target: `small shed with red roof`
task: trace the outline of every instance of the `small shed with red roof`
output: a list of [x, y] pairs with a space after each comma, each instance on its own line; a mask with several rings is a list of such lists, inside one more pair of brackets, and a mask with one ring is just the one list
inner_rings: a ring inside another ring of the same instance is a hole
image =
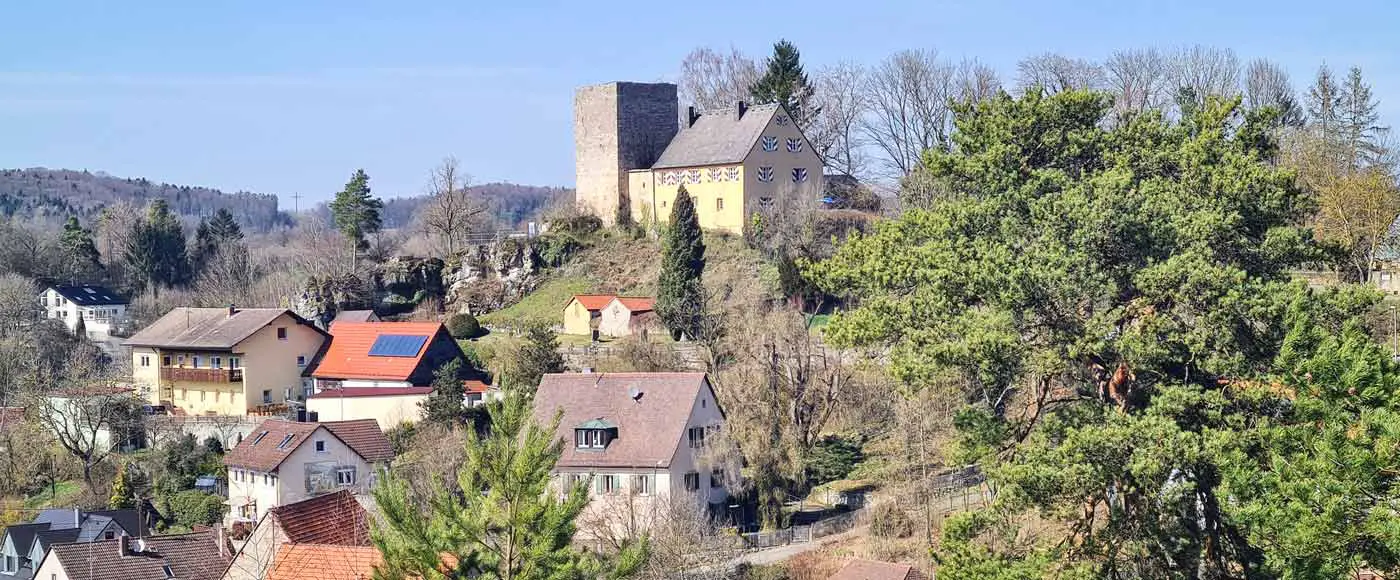
[[652, 330], [659, 328], [659, 322], [654, 311], [656, 299], [649, 297], [639, 297], [617, 296], [606, 305], [600, 315], [598, 327], [599, 334], [616, 337], [636, 335], [643, 335]]
[[563, 321], [564, 333], [569, 334], [590, 335], [596, 326], [595, 322], [601, 315], [602, 310], [617, 297], [611, 294], [580, 294], [572, 297], [564, 308]]

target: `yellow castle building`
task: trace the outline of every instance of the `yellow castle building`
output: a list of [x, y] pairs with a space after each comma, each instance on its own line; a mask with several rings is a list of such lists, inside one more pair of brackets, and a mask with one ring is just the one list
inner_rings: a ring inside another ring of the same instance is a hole
[[575, 97], [576, 182], [577, 201], [611, 225], [624, 216], [646, 225], [667, 222], [678, 192], [683, 186], [693, 198], [702, 229], [741, 234], [754, 217], [782, 211], [796, 200], [817, 200], [823, 190], [822, 162], [789, 113], [781, 105], [749, 105], [740, 101], [730, 108], [702, 112], [689, 107], [683, 120], [679, 116], [675, 84], [611, 83], [580, 88]]

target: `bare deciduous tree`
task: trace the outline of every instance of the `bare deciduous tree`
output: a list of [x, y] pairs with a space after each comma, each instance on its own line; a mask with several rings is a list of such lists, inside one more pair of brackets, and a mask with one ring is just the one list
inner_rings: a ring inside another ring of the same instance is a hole
[[39, 308], [36, 302], [37, 287], [32, 280], [14, 273], [0, 274], [0, 334], [7, 336], [32, 324], [38, 318]]
[[419, 220], [426, 233], [437, 240], [445, 256], [453, 256], [466, 249], [468, 236], [472, 233], [487, 208], [486, 204], [473, 199], [469, 191], [470, 177], [460, 170], [458, 159], [448, 156], [432, 172], [427, 200], [420, 209]]
[[290, 257], [291, 264], [300, 274], [324, 278], [338, 278], [356, 273], [349, 265], [351, 251], [342, 234], [322, 219], [313, 217], [302, 222], [290, 244], [292, 249]]
[[200, 306], [215, 307], [231, 304], [260, 305], [257, 300], [252, 299], [251, 290], [256, 281], [263, 275], [263, 270], [255, 261], [247, 247], [240, 243], [234, 243], [219, 248], [206, 260], [194, 285], [196, 299]]
[[1304, 120], [1303, 110], [1286, 71], [1279, 64], [1267, 59], [1256, 59], [1249, 64], [1246, 70], [1244, 88], [1244, 101], [1247, 107], [1252, 109], [1272, 107], [1279, 113], [1279, 124], [1289, 127], [1302, 127]]
[[1115, 108], [1119, 114], [1152, 110], [1165, 110], [1173, 94], [1168, 85], [1168, 68], [1166, 58], [1155, 48], [1114, 51], [1104, 65], [1106, 85], [1115, 95]]
[[717, 109], [733, 106], [736, 101], [748, 99], [750, 88], [761, 75], [758, 63], [732, 46], [726, 54], [707, 47], [700, 47], [689, 53], [682, 62], [678, 90], [681, 104], [696, 107], [701, 110]]
[[817, 112], [810, 127], [804, 128], [827, 168], [839, 173], [858, 177], [865, 174], [868, 158], [864, 150], [861, 130], [861, 120], [867, 109], [865, 85], [865, 70], [857, 64], [845, 62], [819, 69], [816, 76], [815, 108]]
[[81, 353], [65, 368], [58, 372], [39, 377], [40, 384], [45, 386], [32, 394], [30, 404], [38, 421], [47, 428], [61, 447], [82, 464], [84, 482], [89, 492], [98, 493], [92, 473], [121, 442], [125, 441], [139, 429], [140, 402], [133, 393], [119, 389], [114, 381], [102, 378], [105, 373], [94, 353]]
[[975, 59], [965, 59], [960, 62], [955, 73], [956, 99], [961, 102], [968, 102], [977, 103], [995, 96], [1001, 89], [1001, 83], [997, 72], [990, 66]]
[[863, 134], [884, 156], [889, 175], [895, 177], [908, 176], [919, 164], [923, 150], [946, 146], [951, 114], [948, 100], [954, 95], [954, 68], [939, 60], [936, 50], [907, 50], [891, 56], [870, 71], [865, 84], [869, 112], [862, 126]]
[[1239, 93], [1239, 59], [1232, 50], [1198, 45], [1178, 50], [1171, 59], [1170, 76], [1171, 87], [1183, 97], [1191, 97], [1197, 106], [1203, 104], [1208, 97], [1231, 98]]
[[1023, 92], [1038, 86], [1048, 93], [1052, 94], [1071, 90], [1088, 89], [1101, 89], [1104, 85], [1103, 67], [1087, 60], [1067, 57], [1056, 53], [1045, 53], [1021, 60], [1017, 66], [1017, 76], [1018, 88]]

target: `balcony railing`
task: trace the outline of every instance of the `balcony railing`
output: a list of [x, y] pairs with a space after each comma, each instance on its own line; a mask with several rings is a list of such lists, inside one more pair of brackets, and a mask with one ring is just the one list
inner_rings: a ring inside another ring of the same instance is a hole
[[242, 369], [214, 369], [196, 368], [162, 367], [160, 371], [160, 381], [223, 383], [241, 382], [243, 380]]

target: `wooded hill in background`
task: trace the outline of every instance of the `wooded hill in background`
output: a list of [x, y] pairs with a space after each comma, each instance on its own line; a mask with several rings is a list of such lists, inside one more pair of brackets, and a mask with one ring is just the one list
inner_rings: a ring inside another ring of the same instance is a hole
[[165, 199], [174, 213], [180, 216], [195, 219], [212, 215], [219, 209], [228, 209], [239, 218], [242, 225], [256, 232], [266, 231], [278, 225], [290, 225], [290, 217], [279, 209], [276, 195], [245, 192], [226, 193], [213, 188], [156, 183], [144, 178], [120, 178], [97, 172], [39, 168], [0, 170], [0, 216], [60, 224], [70, 216], [77, 216], [86, 223], [97, 217], [103, 207], [122, 202], [129, 202], [142, 206], [152, 199]]

